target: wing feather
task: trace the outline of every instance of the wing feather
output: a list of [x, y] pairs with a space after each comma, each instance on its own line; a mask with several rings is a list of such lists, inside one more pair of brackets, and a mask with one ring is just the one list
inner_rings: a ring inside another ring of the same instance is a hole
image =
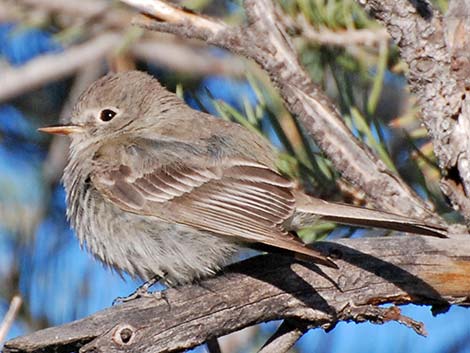
[[295, 208], [295, 198], [293, 192], [293, 184], [276, 172], [263, 165], [250, 161], [234, 160], [221, 166], [204, 168], [188, 165], [174, 165], [158, 166], [138, 174], [128, 167], [124, 166], [92, 176], [92, 181], [100, 191], [119, 207], [130, 212], [155, 216], [166, 221], [185, 224], [223, 236], [232, 237], [235, 241], [246, 242], [258, 242], [304, 254], [331, 266], [331, 263], [315, 251], [306, 247], [299, 239], [290, 235], [283, 227], [283, 223], [293, 215]]

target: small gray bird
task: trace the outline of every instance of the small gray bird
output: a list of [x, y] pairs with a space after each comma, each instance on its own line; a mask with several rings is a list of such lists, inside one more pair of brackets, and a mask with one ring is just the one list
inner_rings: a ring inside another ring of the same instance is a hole
[[142, 72], [132, 71], [108, 75], [94, 82], [81, 96], [72, 113], [71, 124], [44, 128], [39, 131], [72, 136], [69, 157], [63, 178], [67, 195], [67, 216], [80, 241], [100, 260], [107, 265], [146, 280], [157, 278], [171, 286], [187, 283], [204, 276], [211, 275], [230, 261], [234, 254], [243, 246], [286, 251], [325, 265], [335, 267], [333, 262], [318, 252], [305, 246], [295, 235], [295, 231], [314, 222], [319, 218], [354, 225], [386, 228], [443, 237], [447, 234], [444, 227], [384, 212], [328, 202], [310, 197], [295, 189], [294, 184], [277, 171], [275, 161], [276, 155], [266, 140], [241, 126], [192, 109], [174, 94], [163, 88], [156, 79]]

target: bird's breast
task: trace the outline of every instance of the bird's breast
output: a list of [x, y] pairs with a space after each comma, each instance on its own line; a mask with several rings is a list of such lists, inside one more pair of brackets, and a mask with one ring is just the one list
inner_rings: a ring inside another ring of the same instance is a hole
[[68, 217], [81, 245], [86, 247], [98, 260], [120, 272], [124, 271], [131, 275], [147, 279], [157, 276], [163, 277], [166, 282], [171, 285], [186, 283], [198, 278], [211, 274], [231, 260], [231, 255], [239, 249], [239, 245], [228, 239], [181, 224], [165, 222], [156, 217], [134, 214], [121, 209], [100, 194], [90, 181], [89, 175], [67, 184]]

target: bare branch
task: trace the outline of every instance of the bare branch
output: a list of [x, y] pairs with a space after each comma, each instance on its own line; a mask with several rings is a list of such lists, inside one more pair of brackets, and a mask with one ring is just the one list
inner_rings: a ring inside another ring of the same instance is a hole
[[177, 25], [181, 24], [181, 19], [183, 18], [201, 31], [216, 31], [216, 32], [225, 30], [227, 26], [222, 22], [196, 14], [188, 10], [167, 3], [163, 1], [145, 0], [123, 0], [123, 2], [138, 9], [144, 13], [152, 16], [161, 21]]
[[42, 86], [64, 77], [71, 75], [82, 67], [103, 57], [109, 53], [121, 40], [119, 34], [108, 32], [100, 35], [82, 44], [70, 48], [60, 53], [44, 55], [30, 61], [26, 64], [18, 68], [8, 68], [1, 71], [2, 83], [0, 86], [0, 103], [17, 95]]
[[427, 336], [427, 332], [422, 322], [419, 322], [401, 314], [401, 310], [396, 306], [385, 308], [370, 305], [363, 307], [356, 307], [354, 306], [350, 307], [350, 311], [351, 317], [353, 317], [356, 323], [369, 321], [378, 324], [383, 324], [387, 322], [394, 321], [402, 324], [414, 330], [418, 334], [422, 336]]
[[386, 167], [370, 150], [354, 137], [343, 121], [337, 110], [321, 90], [312, 81], [301, 65], [273, 5], [270, 0], [246, 0], [245, 4], [248, 21], [248, 26], [241, 28], [224, 25], [220, 21], [196, 15], [159, 0], [121, 0], [135, 6], [146, 13], [147, 17], [140, 17], [135, 21], [140, 25], [150, 29], [176, 34], [186, 37], [201, 39], [211, 44], [220, 46], [253, 59], [268, 73], [271, 79], [277, 86], [290, 111], [298, 117], [320, 147], [346, 179], [366, 192], [371, 202], [380, 208], [422, 219], [430, 218], [439, 219], [432, 211], [408, 186], [400, 177]]
[[8, 5], [5, 3], [1, 2], [0, 5], [0, 22], [9, 22], [16, 18], [18, 16], [18, 12], [19, 12], [18, 6], [14, 6]]
[[15, 295], [12, 299], [8, 310], [0, 326], [0, 347], [1, 347], [11, 327], [12, 326], [17, 315], [22, 303], [22, 299], [19, 295]]
[[70, 16], [74, 19], [78, 18], [85, 21], [99, 18], [100, 23], [115, 29], [125, 27], [129, 22], [132, 16], [132, 14], [127, 11], [120, 10], [112, 7], [111, 3], [107, 1], [97, 0], [66, 1], [59, 0], [16, 0], [15, 3], [25, 6], [32, 7], [51, 13], [58, 13]]
[[307, 328], [306, 323], [294, 323], [293, 320], [284, 320], [273, 335], [263, 346], [258, 353], [287, 353], [302, 336], [306, 332]]
[[307, 323], [311, 327], [333, 328], [339, 321], [346, 321], [383, 323], [390, 321], [398, 321], [410, 326], [419, 333], [426, 333], [421, 324], [402, 316], [396, 308], [377, 308], [378, 304], [388, 303], [403, 304], [410, 303], [435, 305], [441, 308], [449, 304], [470, 305], [470, 243], [466, 234], [443, 240], [429, 237], [411, 236], [355, 239], [315, 244], [316, 249], [335, 257], [340, 269], [319, 268], [313, 265], [293, 262], [290, 258], [272, 255], [259, 256], [231, 266], [221, 275], [201, 281], [200, 283], [166, 290], [163, 296], [140, 299], [104, 310], [84, 319], [61, 326], [40, 331], [6, 342], [5, 352], [36, 352], [67, 347], [71, 351], [82, 345], [81, 352], [91, 352], [97, 347], [106, 352], [130, 351], [141, 352], [172, 352], [187, 349], [203, 343], [211, 337], [221, 336], [256, 323], [280, 319], [296, 320]]
[[177, 71], [194, 75], [208, 75], [219, 74], [242, 77], [246, 72], [246, 66], [245, 61], [235, 56], [217, 57], [208, 53], [207, 48], [197, 48], [189, 46], [187, 43], [177, 43], [167, 40], [143, 40], [134, 44], [131, 49], [132, 53], [138, 58], [148, 62], [157, 64]]
[[[50, 145], [46, 158], [43, 163], [43, 173], [45, 184], [52, 188], [60, 179], [67, 162], [67, 153], [63, 152], [68, 150], [69, 143], [69, 139], [65, 138], [62, 136], [54, 136]], [[72, 108], [81, 93], [94, 81], [101, 75], [102, 69], [100, 63], [96, 62], [88, 65], [85, 69], [80, 69], [74, 82], [66, 102], [60, 114], [59, 123], [69, 123]]]
[[292, 26], [298, 26], [301, 32], [303, 37], [312, 42], [317, 44], [324, 45], [338, 46], [345, 47], [353, 45], [376, 45], [381, 42], [389, 40], [388, 32], [384, 28], [370, 29], [361, 29], [338, 31], [334, 31], [324, 28], [317, 30], [311, 26], [303, 15], [298, 15], [296, 22], [292, 21]]
[[372, 15], [383, 23], [400, 49], [402, 59], [410, 66], [407, 76], [411, 91], [415, 94], [422, 113], [422, 119], [433, 141], [434, 150], [442, 169], [449, 171], [456, 171], [447, 176], [463, 186], [460, 196], [446, 187], [443, 191], [463, 213], [466, 218], [470, 219], [469, 207], [463, 203], [470, 191], [470, 125], [470, 99], [465, 92], [465, 84], [457, 80], [459, 70], [453, 70], [452, 63], [460, 62], [462, 55], [451, 61], [451, 53], [462, 44], [468, 54], [468, 46], [461, 41], [467, 37], [470, 24], [465, 13], [470, 13], [468, 0], [454, 0], [454, 4], [460, 3], [461, 7], [455, 14], [452, 10], [445, 24], [439, 12], [434, 11], [426, 0], [414, 2], [407, 0], [358, 0]]
[[[83, 44], [66, 48], [64, 52], [42, 56], [30, 61], [27, 65], [17, 68], [12, 67], [1, 72], [3, 78], [8, 80], [8, 84], [0, 88], [0, 102], [7, 100], [31, 90], [69, 75], [89, 64], [92, 60], [98, 60], [119, 47], [125, 40], [125, 35], [114, 30], [126, 31], [133, 15], [129, 10], [112, 8], [109, 2], [85, 0], [79, 3], [56, 0], [19, 0], [16, 4], [6, 3], [0, 5], [11, 10], [9, 15], [16, 14], [17, 20], [22, 18], [18, 10], [19, 4], [55, 14], [64, 14], [71, 18], [99, 23], [99, 31], [103, 33], [103, 25], [111, 31], [89, 40]], [[222, 74], [232, 76], [240, 76], [245, 74], [246, 70], [245, 61], [237, 57], [229, 55], [222, 57], [215, 56], [208, 52], [207, 47], [186, 42], [165, 34], [152, 33], [144, 38], [138, 38], [126, 48], [133, 55], [139, 59], [182, 72], [189, 72], [200, 75], [213, 74]], [[112, 34], [113, 38], [105, 37]]]

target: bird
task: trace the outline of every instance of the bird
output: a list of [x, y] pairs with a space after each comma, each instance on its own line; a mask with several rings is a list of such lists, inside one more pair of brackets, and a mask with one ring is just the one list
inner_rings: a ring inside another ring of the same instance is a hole
[[336, 263], [330, 258], [304, 244], [297, 235], [298, 230], [320, 219], [357, 226], [377, 227], [445, 238], [448, 230], [444, 226], [372, 209], [330, 202], [307, 195], [276, 168], [277, 153], [264, 137], [239, 125], [190, 108], [179, 97], [166, 89], [152, 76], [139, 70], [106, 74], [82, 93], [72, 111], [70, 123], [40, 128], [42, 132], [67, 135], [71, 138], [67, 164], [64, 170], [63, 181], [66, 191], [67, 217], [79, 240], [97, 259], [120, 273], [124, 272], [147, 281], [154, 279], [168, 286], [183, 285], [214, 274], [232, 261], [237, 253], [245, 247], [296, 255], [319, 265], [337, 268]]

